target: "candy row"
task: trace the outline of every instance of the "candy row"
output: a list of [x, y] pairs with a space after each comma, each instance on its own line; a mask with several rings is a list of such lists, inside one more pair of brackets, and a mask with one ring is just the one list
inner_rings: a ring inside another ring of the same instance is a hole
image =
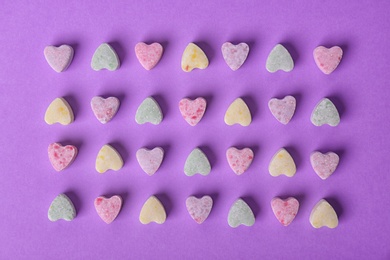
[[[334, 209], [325, 199], [321, 199], [313, 208], [309, 218], [311, 225], [315, 228], [319, 228], [323, 227], [334, 228], [338, 226], [338, 216]], [[284, 200], [278, 197], [271, 199], [271, 207], [276, 218], [283, 226], [289, 226], [299, 211], [299, 202], [295, 197], [290, 197]], [[97, 197], [94, 202], [95, 209], [100, 218], [106, 223], [110, 224], [117, 218], [122, 206], [122, 199], [119, 195], [115, 195], [109, 198], [102, 196]], [[239, 198], [234, 202], [229, 211], [228, 216], [228, 223], [230, 227], [235, 228], [241, 225], [249, 226], [253, 226], [255, 222], [255, 217], [251, 208], [243, 199]], [[48, 217], [50, 221], [55, 221], [62, 219], [69, 221], [73, 220], [76, 216], [76, 210], [71, 200], [64, 194], [60, 194], [53, 200], [48, 211]], [[142, 224], [147, 224], [154, 222], [158, 224], [162, 224], [166, 221], [167, 215], [163, 205], [156, 196], [151, 196], [144, 204], [140, 212], [139, 219]], [[189, 214], [196, 223], [201, 224], [208, 218], [213, 206], [213, 199], [207, 195], [200, 198], [191, 196], [186, 199], [186, 207]]]
[[[327, 124], [331, 126], [337, 126], [341, 120], [337, 109], [333, 102], [327, 98], [323, 98], [315, 107], [311, 115], [311, 122], [316, 126]], [[48, 125], [59, 123], [63, 125], [68, 125], [74, 121], [73, 110], [67, 101], [63, 98], [56, 98], [48, 107], [45, 114], [45, 120]], [[207, 104], [206, 99], [199, 97], [193, 100], [186, 98], [179, 101], [179, 109], [182, 116], [187, 123], [192, 126], [197, 125], [202, 118], [206, 110]], [[163, 113], [157, 101], [151, 97], [147, 97], [139, 106], [136, 112], [135, 121], [139, 124], [150, 123], [156, 125], [160, 124], [163, 119]], [[97, 96], [92, 98], [91, 103], [92, 110], [98, 120], [104, 124], [110, 121], [118, 111], [120, 103], [116, 97], [109, 97], [105, 99], [101, 97]], [[287, 96], [282, 99], [273, 98], [268, 102], [268, 106], [273, 116], [282, 124], [287, 124], [294, 115], [296, 106], [296, 99], [292, 96]], [[239, 124], [243, 126], [248, 126], [252, 121], [251, 113], [247, 105], [243, 99], [238, 98], [230, 104], [225, 114], [224, 120], [227, 125]]]
[[[53, 167], [57, 171], [61, 171], [68, 167], [75, 159], [78, 151], [76, 147], [72, 145], [63, 146], [58, 143], [51, 143], [48, 148], [48, 153], [49, 159]], [[325, 154], [315, 151], [310, 156], [310, 161], [314, 170], [319, 177], [324, 180], [328, 178], [337, 168], [339, 161], [339, 156], [333, 152], [329, 152]], [[271, 176], [285, 175], [292, 178], [296, 172], [296, 165], [290, 153], [285, 149], [281, 147], [272, 158], [269, 165], [269, 172]], [[104, 145], [100, 150], [96, 158], [96, 162], [95, 167], [97, 172], [103, 173], [109, 170], [119, 171], [123, 166], [123, 159], [116, 149], [109, 145]], [[164, 150], [160, 146], [150, 150], [145, 148], [139, 149], [136, 153], [136, 157], [139, 164], [143, 171], [150, 176], [156, 173], [162, 163], [164, 156]], [[234, 147], [230, 147], [226, 152], [227, 162], [235, 174], [240, 175], [244, 173], [250, 166], [254, 157], [254, 152], [249, 148], [238, 149]], [[199, 148], [195, 148], [188, 156], [184, 165], [184, 173], [188, 176], [192, 176], [196, 174], [207, 175], [211, 172], [211, 165], [205, 153]]]
[[[328, 49], [328, 48], [319, 45], [313, 52], [314, 59], [316, 64], [321, 71], [326, 74], [332, 73], [340, 63], [343, 53], [342, 49], [338, 45]], [[93, 55], [91, 62], [91, 66], [93, 70], [98, 71], [104, 69], [112, 71], [119, 69], [120, 65], [119, 57], [113, 47], [107, 43], [103, 43], [98, 47]], [[61, 72], [67, 69], [73, 59], [74, 51], [72, 47], [68, 45], [62, 45], [58, 47], [52, 46], [47, 46], [44, 50], [45, 57], [49, 65], [57, 72]], [[272, 73], [280, 70], [288, 72], [294, 69], [294, 61], [288, 50], [281, 44], [277, 44], [271, 51], [268, 56], [266, 63], [266, 69]], [[189, 43], [182, 54], [181, 67], [183, 71], [189, 72], [195, 69], [206, 69], [210, 63], [205, 53], [200, 47], [193, 43]], [[146, 70], [150, 70], [156, 66], [162, 57], [163, 51], [163, 46], [156, 42], [149, 45], [145, 43], [141, 42], [135, 45], [135, 54], [140, 63]], [[222, 55], [228, 66], [234, 71], [240, 68], [246, 60], [249, 53], [249, 47], [247, 43], [242, 43], [235, 45], [229, 42], [225, 42], [221, 47]]]

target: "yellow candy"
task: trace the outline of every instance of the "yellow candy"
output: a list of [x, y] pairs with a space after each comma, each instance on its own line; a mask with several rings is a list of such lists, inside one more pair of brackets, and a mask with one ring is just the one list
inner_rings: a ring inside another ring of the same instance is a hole
[[96, 163], [95, 167], [97, 172], [102, 173], [106, 172], [108, 170], [112, 170], [117, 171], [123, 167], [123, 161], [120, 155], [114, 148], [109, 145], [104, 145], [100, 150], [98, 154], [96, 159]]
[[203, 69], [207, 68], [209, 64], [208, 58], [205, 54], [202, 49], [201, 49], [196, 45], [192, 43], [189, 43], [183, 53], [182, 57], [181, 66], [183, 71], [188, 72], [192, 71], [194, 68]]
[[49, 106], [46, 111], [44, 119], [47, 124], [51, 125], [55, 123], [59, 123], [63, 125], [67, 125], [73, 122], [74, 121], [74, 117], [72, 109], [68, 103], [64, 98], [56, 98]]
[[239, 124], [243, 126], [247, 126], [251, 123], [252, 119], [250, 111], [248, 107], [244, 101], [240, 98], [238, 98], [230, 105], [225, 114], [224, 120], [227, 125], [230, 125]]
[[159, 224], [163, 224], [165, 222], [166, 218], [166, 213], [164, 208], [162, 204], [155, 196], [151, 196], [145, 203], [142, 208], [140, 214], [139, 219], [142, 224], [149, 224], [150, 222], [154, 222]]
[[311, 225], [315, 228], [320, 228], [324, 226], [328, 227], [329, 228], [334, 228], [338, 226], [338, 217], [334, 209], [325, 199], [321, 199], [314, 207], [310, 215], [310, 221]]
[[293, 177], [295, 175], [296, 171], [296, 166], [293, 159], [289, 153], [283, 148], [281, 148], [273, 157], [269, 165], [269, 171], [270, 175], [275, 177], [283, 174], [289, 177]]

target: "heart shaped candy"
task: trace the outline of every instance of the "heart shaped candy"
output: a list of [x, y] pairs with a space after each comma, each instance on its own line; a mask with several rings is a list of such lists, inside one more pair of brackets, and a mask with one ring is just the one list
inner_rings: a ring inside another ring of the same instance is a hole
[[66, 168], [73, 162], [76, 157], [78, 151], [76, 147], [72, 145], [62, 146], [61, 144], [57, 143], [53, 143], [49, 145], [48, 149], [48, 153], [49, 159], [53, 167], [56, 171], [60, 171]]
[[196, 223], [200, 224], [204, 222], [206, 220], [210, 213], [213, 205], [213, 201], [211, 197], [209, 196], [204, 196], [201, 198], [197, 198], [193, 196], [191, 196], [186, 199], [186, 206], [188, 211], [190, 215], [195, 221]]
[[103, 196], [100, 196], [95, 199], [94, 204], [97, 213], [100, 217], [105, 223], [109, 224], [115, 220], [121, 209], [122, 205], [122, 199], [119, 195], [115, 195], [110, 198], [107, 198]]
[[250, 111], [247, 105], [241, 98], [237, 98], [228, 108], [225, 114], [224, 120], [227, 125], [230, 125], [239, 124], [243, 126], [247, 126], [251, 123], [252, 119]]
[[235, 45], [231, 44], [233, 43], [227, 42], [222, 45], [221, 49], [222, 51], [223, 57], [228, 66], [234, 71], [235, 71], [240, 68], [245, 61], [248, 55], [249, 51], [249, 46], [245, 43], [241, 43], [237, 45]]
[[186, 122], [192, 126], [195, 126], [202, 118], [204, 114], [206, 109], [207, 103], [205, 99], [201, 97], [196, 98], [198, 99], [192, 100], [191, 100], [187, 98], [180, 100], [179, 105], [179, 109], [183, 118], [184, 118]]
[[91, 103], [91, 107], [93, 112], [96, 117], [102, 124], [106, 124], [108, 122], [114, 117], [118, 110], [120, 102], [119, 101], [116, 97], [110, 97], [105, 99], [101, 97], [97, 96], [96, 96], [92, 98]]
[[147, 70], [150, 70], [155, 67], [161, 58], [163, 52], [163, 48], [161, 44], [157, 43], [156, 42], [149, 45], [146, 44], [142, 42], [138, 42], [135, 47], [135, 51], [137, 58], [142, 66]]
[[334, 46], [334, 47], [328, 49], [328, 48], [322, 46], [318, 46], [318, 47], [314, 49], [313, 54], [315, 62], [319, 69], [325, 74], [329, 74], [333, 72], [338, 66], [342, 58], [343, 53], [342, 49], [338, 46]]
[[120, 65], [120, 61], [117, 54], [113, 48], [107, 43], [102, 43], [96, 50], [92, 58], [91, 63], [91, 68], [96, 71], [103, 70], [101, 69], [106, 69], [112, 71], [119, 69]]
[[181, 66], [183, 71], [188, 72], [189, 72], [196, 68], [200, 69], [204, 69], [208, 67], [209, 63], [208, 59], [206, 55], [201, 48], [196, 45], [193, 43], [189, 43], [185, 49], [182, 56]]
[[252, 162], [254, 155], [253, 151], [249, 148], [245, 148], [241, 150], [240, 150], [234, 147], [232, 147], [227, 150], [226, 155], [229, 164], [231, 168], [237, 175], [241, 175], [242, 174], [248, 169]]
[[286, 198], [288, 199], [283, 200], [277, 197], [276, 197], [272, 199], [271, 204], [272, 209], [274, 214], [277, 219], [282, 225], [287, 226], [293, 221], [297, 213], [299, 208], [299, 204], [298, 200], [292, 197]]
[[286, 48], [282, 45], [281, 44], [277, 44], [272, 50], [269, 55], [266, 62], [266, 69], [270, 72], [272, 73], [277, 71], [280, 70], [287, 72], [291, 71], [294, 67], [294, 62], [290, 54]]
[[269, 165], [269, 171], [270, 175], [275, 177], [281, 175], [285, 175], [289, 177], [293, 177], [295, 175], [296, 171], [296, 166], [294, 161], [290, 154], [283, 148], [281, 148], [281, 149], [277, 151], [271, 160], [270, 164]]
[[149, 224], [150, 222], [154, 222], [158, 224], [163, 224], [165, 221], [167, 216], [164, 208], [162, 204], [155, 196], [151, 196], [145, 203], [142, 208], [140, 214], [139, 219], [142, 224]]
[[156, 147], [155, 149], [149, 150], [145, 148], [143, 148], [139, 149], [136, 153], [136, 157], [139, 164], [145, 173], [146, 173], [150, 176], [154, 174], [159, 168], [162, 162], [164, 154], [164, 150], [160, 147]]
[[317, 104], [312, 113], [311, 118], [311, 122], [316, 126], [320, 126], [326, 124], [330, 125], [331, 126], [337, 126], [340, 122], [340, 117], [337, 109], [333, 103], [328, 98], [324, 98]]
[[120, 170], [123, 166], [123, 162], [122, 158], [118, 152], [111, 146], [107, 144], [100, 149], [100, 150], [96, 158], [96, 162], [95, 167], [97, 172], [102, 173], [106, 172], [108, 170], [112, 170], [116, 171]]
[[73, 122], [74, 120], [74, 115], [72, 109], [67, 101], [63, 98], [55, 98], [57, 99], [53, 100], [47, 109], [45, 115], [44, 119], [47, 124], [51, 125], [55, 123], [59, 123], [63, 125], [67, 125]]
[[310, 157], [311, 164], [314, 170], [319, 177], [324, 180], [328, 178], [336, 169], [338, 165], [339, 161], [339, 157], [336, 153], [330, 152], [323, 154], [320, 152], [316, 151], [311, 154]]
[[291, 119], [294, 114], [296, 106], [296, 99], [292, 96], [287, 96], [282, 99], [273, 98], [269, 101], [268, 106], [272, 114], [277, 120], [283, 124], [287, 124]]
[[46, 46], [44, 50], [44, 55], [48, 63], [52, 69], [59, 73], [66, 70], [72, 61], [74, 53], [74, 51], [72, 47], [68, 45], [62, 45], [58, 47], [52, 46]]
[[209, 174], [211, 170], [211, 166], [207, 157], [200, 148], [195, 148], [190, 154], [187, 158], [185, 164], [184, 169], [184, 173], [188, 176], [192, 176], [196, 174], [207, 175]]
[[160, 124], [163, 119], [163, 115], [160, 107], [156, 100], [155, 101], [152, 97], [148, 97], [141, 103], [137, 110], [136, 114], [135, 119], [138, 124], [152, 123], [152, 124], [156, 125]]
[[69, 198], [69, 197], [64, 194], [59, 194], [52, 202], [49, 208], [48, 212], [48, 216], [49, 220], [54, 222], [60, 219], [65, 219], [63, 220], [69, 221], [73, 220], [76, 216], [76, 211], [74, 206], [72, 202]]
[[239, 225], [252, 226], [255, 222], [255, 218], [252, 210], [249, 206], [244, 200], [240, 199], [239, 199], [235, 201], [235, 202], [231, 207], [228, 216], [228, 223], [230, 227], [235, 228], [239, 226]]
[[325, 226], [329, 228], [334, 228], [338, 226], [338, 218], [337, 214], [334, 209], [325, 199], [322, 199], [314, 206], [310, 215], [310, 221], [311, 225], [315, 228], [320, 228]]

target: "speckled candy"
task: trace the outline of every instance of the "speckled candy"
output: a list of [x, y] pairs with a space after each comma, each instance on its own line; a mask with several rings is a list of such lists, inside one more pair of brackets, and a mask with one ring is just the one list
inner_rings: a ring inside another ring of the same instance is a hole
[[228, 66], [234, 71], [235, 71], [240, 68], [245, 61], [248, 55], [249, 51], [249, 46], [245, 43], [241, 43], [237, 45], [233, 45], [232, 43], [228, 42], [227, 42], [222, 45], [221, 49], [223, 57]]
[[209, 174], [211, 170], [211, 166], [207, 157], [200, 148], [195, 148], [190, 154], [187, 158], [185, 164], [184, 169], [184, 173], [188, 176], [192, 176], [196, 174], [207, 175]]
[[253, 151], [249, 148], [245, 148], [240, 150], [234, 147], [230, 147], [232, 148], [227, 149], [226, 154], [227, 160], [233, 172], [239, 175], [243, 174], [249, 167], [253, 161], [254, 155]]
[[315, 228], [320, 228], [325, 226], [332, 229], [337, 227], [338, 225], [338, 218], [337, 214], [334, 209], [325, 199], [322, 199], [314, 206], [310, 215], [310, 221], [311, 225]]
[[72, 47], [68, 45], [62, 45], [58, 47], [54, 46], [49, 46], [45, 47], [44, 51], [44, 55], [46, 59], [46, 60], [52, 69], [59, 73], [65, 71], [68, 67], [72, 61], [74, 53], [74, 51]]
[[241, 98], [237, 98], [228, 108], [225, 114], [224, 120], [227, 125], [230, 125], [239, 124], [242, 126], [247, 126], [251, 124], [252, 118], [250, 111], [246, 103]]
[[339, 46], [335, 46], [331, 48], [327, 48], [322, 46], [318, 46], [318, 47], [314, 49], [313, 54], [315, 62], [319, 69], [325, 74], [329, 74], [333, 72], [338, 66], [341, 60], [343, 55], [343, 51], [342, 50]]
[[163, 119], [163, 115], [160, 107], [158, 103], [152, 97], [148, 97], [141, 103], [137, 110], [135, 117], [135, 119], [138, 124], [142, 124], [149, 123], [156, 125], [160, 124]]
[[269, 101], [268, 106], [272, 114], [280, 123], [285, 124], [289, 123], [294, 114], [296, 106], [296, 99], [292, 96], [287, 96], [282, 99], [273, 98]]
[[106, 172], [108, 170], [112, 170], [116, 171], [120, 170], [123, 166], [123, 162], [122, 158], [118, 152], [111, 146], [106, 144], [100, 150], [96, 158], [96, 161], [95, 168], [97, 172], [102, 173]]
[[91, 103], [91, 107], [93, 112], [95, 116], [102, 124], [106, 124], [108, 122], [114, 117], [118, 110], [120, 102], [119, 101], [116, 97], [110, 97], [105, 99], [101, 97], [97, 96], [92, 98]]
[[200, 224], [204, 222], [206, 220], [210, 213], [213, 205], [213, 201], [211, 197], [209, 196], [204, 196], [201, 198], [197, 198], [193, 196], [191, 196], [186, 199], [186, 206], [188, 211], [190, 215], [195, 221], [196, 223]]
[[235, 228], [241, 225], [250, 226], [254, 225], [255, 221], [255, 217], [252, 210], [249, 206], [244, 200], [240, 199], [237, 199], [231, 207], [229, 211], [228, 218], [228, 223], [230, 227]]
[[292, 222], [297, 214], [299, 208], [299, 204], [298, 200], [292, 197], [290, 197], [284, 200], [280, 198], [276, 197], [272, 199], [271, 204], [272, 209], [274, 214], [277, 219], [282, 225], [287, 226]]
[[185, 49], [182, 56], [181, 65], [182, 70], [186, 72], [189, 72], [196, 68], [199, 69], [205, 69], [208, 67], [209, 63], [208, 59], [206, 55], [201, 48], [196, 45], [193, 43], [189, 43]]
[[49, 208], [48, 212], [48, 216], [49, 220], [54, 222], [60, 219], [65, 219], [63, 220], [69, 221], [73, 220], [76, 216], [76, 211], [74, 206], [72, 202], [69, 198], [69, 197], [64, 194], [59, 194], [52, 202]]
[[339, 157], [336, 153], [330, 152], [323, 154], [320, 152], [316, 151], [311, 154], [310, 157], [311, 164], [314, 170], [319, 177], [324, 180], [328, 178], [336, 169], [338, 165], [339, 161]]
[[139, 149], [136, 153], [136, 157], [138, 162], [140, 166], [143, 170], [146, 173], [150, 176], [154, 174], [159, 168], [162, 162], [164, 155], [164, 150], [160, 147], [156, 147], [155, 149], [149, 150], [145, 148], [143, 148]]
[[340, 122], [340, 117], [337, 109], [333, 103], [328, 98], [324, 98], [317, 104], [312, 113], [311, 118], [311, 122], [316, 126], [320, 126], [326, 124], [330, 125], [331, 126], [337, 126]]
[[57, 123], [61, 123], [59, 124], [66, 125], [71, 124], [74, 120], [74, 116], [73, 111], [71, 107], [67, 101], [63, 98], [57, 98], [51, 102], [46, 111], [44, 119], [47, 124], [51, 125]]
[[205, 99], [201, 97], [199, 97], [194, 100], [191, 100], [187, 98], [180, 100], [179, 105], [179, 109], [181, 113], [182, 116], [186, 122], [192, 126], [195, 126], [202, 118], [204, 114], [206, 109], [207, 103]]
[[118, 195], [116, 195], [109, 198], [102, 196], [97, 197], [94, 202], [94, 205], [98, 215], [105, 223], [109, 224], [115, 220], [115, 219], [118, 215], [121, 209], [122, 205], [122, 198]]
[[77, 155], [78, 151], [76, 147], [72, 145], [62, 146], [61, 144], [57, 143], [53, 143], [48, 146], [48, 156], [51, 163], [53, 167], [56, 171], [60, 171], [66, 168], [73, 162]]
[[120, 61], [117, 54], [113, 48], [107, 43], [102, 43], [96, 50], [92, 58], [91, 63], [91, 68], [96, 71], [103, 70], [101, 69], [106, 69], [112, 71], [119, 69], [120, 65]]
[[136, 44], [135, 49], [135, 53], [140, 63], [146, 70], [150, 70], [155, 67], [161, 58], [161, 57], [163, 53], [163, 48], [161, 44], [157, 43], [156, 42], [149, 45], [145, 43], [141, 42], [140, 42]]
[[291, 71], [294, 67], [294, 62], [290, 54], [286, 48], [282, 45], [281, 44], [277, 44], [272, 50], [269, 55], [266, 62], [266, 69], [270, 72], [272, 73], [277, 71], [280, 70], [287, 72]]
[[163, 224], [166, 220], [167, 216], [164, 208], [162, 204], [155, 196], [151, 196], [144, 204], [141, 210], [140, 214], [139, 219], [142, 224], [149, 224], [150, 222], [154, 222], [158, 224]]
[[281, 148], [281, 149], [277, 151], [271, 160], [270, 164], [269, 165], [269, 172], [271, 176], [276, 177], [280, 175], [285, 175], [288, 177], [292, 177], [295, 175], [296, 171], [296, 166], [294, 161], [290, 154], [289, 155], [288, 151], [283, 148]]

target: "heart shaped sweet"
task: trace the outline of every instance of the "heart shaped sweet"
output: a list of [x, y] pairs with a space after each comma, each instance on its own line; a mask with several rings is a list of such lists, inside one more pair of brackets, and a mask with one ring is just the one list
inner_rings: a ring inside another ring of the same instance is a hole
[[121, 209], [122, 205], [122, 199], [119, 195], [115, 195], [110, 198], [107, 198], [103, 196], [100, 196], [95, 199], [94, 204], [97, 213], [100, 217], [105, 223], [109, 224], [115, 220], [115, 219], [118, 215]]
[[227, 125], [230, 125], [239, 124], [243, 126], [247, 126], [251, 123], [252, 119], [250, 111], [247, 105], [241, 98], [237, 98], [228, 108], [225, 114], [224, 120]]
[[183, 118], [184, 118], [186, 122], [192, 126], [195, 126], [202, 118], [204, 114], [206, 109], [207, 103], [205, 99], [201, 97], [199, 97], [194, 100], [191, 100], [187, 98], [180, 100], [179, 105], [179, 109]]
[[106, 172], [108, 170], [112, 170], [116, 171], [120, 170], [123, 166], [123, 162], [122, 158], [118, 152], [111, 146], [107, 144], [100, 149], [100, 150], [96, 158], [96, 161], [95, 168], [97, 172], [102, 173]]
[[207, 157], [200, 148], [195, 148], [189, 155], [186, 160], [184, 168], [184, 173], [188, 176], [192, 176], [196, 174], [207, 175], [209, 174], [211, 170], [211, 166], [209, 161]]
[[196, 223], [200, 224], [204, 222], [206, 220], [210, 213], [213, 205], [213, 201], [211, 197], [209, 196], [204, 196], [201, 198], [197, 198], [193, 196], [191, 196], [186, 199], [186, 206], [188, 211], [190, 215], [195, 221]]
[[299, 208], [299, 204], [298, 200], [292, 197], [290, 197], [284, 200], [277, 197], [276, 197], [272, 199], [271, 204], [272, 209], [274, 214], [277, 219], [282, 225], [287, 226], [292, 222], [297, 214]]
[[208, 59], [206, 55], [201, 48], [196, 45], [193, 43], [189, 43], [185, 49], [182, 56], [181, 67], [183, 71], [188, 72], [189, 72], [196, 68], [199, 69], [204, 69], [208, 67], [209, 63]]
[[339, 161], [339, 157], [336, 153], [330, 152], [323, 154], [321, 152], [315, 151], [310, 156], [310, 158], [311, 164], [314, 170], [319, 177], [324, 180], [328, 178], [336, 169], [338, 165]]
[[277, 120], [283, 124], [287, 124], [290, 121], [294, 114], [296, 106], [296, 99], [292, 96], [287, 96], [282, 99], [273, 98], [269, 101], [268, 106], [272, 114]]
[[48, 156], [51, 163], [53, 167], [56, 171], [60, 171], [66, 168], [73, 162], [77, 155], [78, 151], [76, 147], [72, 145], [68, 145], [64, 146], [58, 143], [53, 143], [49, 145], [48, 150]]
[[113, 48], [107, 43], [102, 43], [96, 50], [92, 58], [91, 63], [91, 68], [96, 71], [103, 70], [101, 69], [106, 69], [112, 71], [119, 69], [120, 65], [120, 61], [117, 54]]
[[74, 53], [74, 51], [72, 47], [68, 45], [62, 45], [58, 47], [54, 46], [46, 46], [44, 50], [44, 55], [46, 59], [46, 60], [52, 69], [59, 73], [66, 70], [72, 61]]
[[240, 68], [245, 61], [248, 55], [249, 51], [249, 46], [245, 43], [241, 43], [237, 45], [233, 45], [232, 43], [228, 42], [227, 42], [223, 44], [221, 48], [223, 57], [228, 66], [234, 71], [235, 71]]
[[52, 202], [49, 208], [48, 212], [48, 216], [49, 220], [54, 222], [60, 219], [65, 219], [63, 220], [69, 221], [73, 220], [76, 216], [76, 211], [74, 206], [72, 202], [69, 198], [69, 197], [64, 194], [59, 194]]
[[235, 228], [239, 226], [239, 225], [252, 226], [255, 222], [255, 217], [252, 210], [249, 206], [244, 200], [240, 199], [239, 199], [235, 201], [235, 202], [231, 207], [229, 211], [228, 218], [228, 223], [230, 227]]
[[269, 171], [270, 175], [275, 177], [281, 175], [285, 175], [289, 177], [293, 177], [295, 175], [296, 171], [296, 166], [294, 161], [290, 154], [289, 155], [288, 151], [283, 148], [281, 148], [281, 149], [277, 151], [271, 160], [270, 164], [269, 165]]
[[135, 47], [135, 51], [137, 58], [142, 66], [147, 70], [150, 70], [155, 67], [161, 58], [163, 52], [163, 48], [161, 44], [157, 43], [156, 42], [149, 45], [146, 44], [142, 42], [138, 42]]
[[97, 96], [96, 96], [92, 98], [91, 103], [91, 107], [93, 112], [96, 117], [102, 124], [106, 124], [108, 122], [114, 117], [118, 110], [120, 104], [119, 100], [115, 97], [110, 97], [105, 99], [101, 97]]
[[163, 224], [166, 220], [166, 213], [164, 208], [162, 204], [155, 196], [151, 196], [144, 204], [141, 210], [140, 214], [139, 219], [142, 224], [149, 224], [150, 222], [154, 222], [158, 224]]
[[342, 50], [339, 46], [335, 46], [331, 48], [327, 48], [322, 46], [318, 46], [318, 47], [314, 49], [313, 54], [315, 62], [319, 69], [325, 74], [329, 74], [333, 72], [338, 66], [341, 60], [343, 55], [343, 51]]
[[67, 101], [63, 98], [55, 98], [57, 99], [53, 100], [47, 109], [45, 115], [44, 119], [47, 124], [51, 125], [55, 123], [59, 123], [63, 125], [67, 125], [73, 122], [74, 120], [74, 115], [71, 107]]
[[325, 199], [322, 199], [314, 206], [310, 215], [310, 221], [311, 225], [315, 228], [320, 228], [325, 226], [332, 229], [337, 227], [338, 225], [338, 218], [337, 214], [334, 209]]
[[287, 72], [291, 71], [294, 67], [294, 62], [290, 54], [286, 48], [282, 45], [281, 44], [277, 44], [272, 50], [269, 55], [266, 62], [266, 69], [270, 72], [272, 73], [277, 71], [280, 70]]
[[148, 97], [141, 103], [137, 110], [135, 117], [136, 122], [139, 124], [151, 123], [155, 125], [156, 125], [160, 124], [163, 119], [163, 115], [160, 107], [156, 100], [155, 101], [152, 97]]
[[245, 148], [241, 150], [238, 149], [234, 147], [230, 147], [226, 152], [226, 154], [227, 160], [231, 168], [237, 175], [241, 175], [242, 174], [248, 169], [252, 162], [254, 155], [253, 151], [249, 148]]
[[154, 174], [159, 168], [162, 162], [164, 155], [164, 150], [160, 147], [156, 147], [155, 149], [149, 150], [145, 148], [143, 148], [139, 149], [136, 153], [136, 157], [138, 162], [140, 166], [143, 170], [146, 173], [150, 176]]
[[337, 126], [340, 122], [340, 117], [337, 109], [335, 105], [328, 98], [324, 98], [317, 104], [312, 113], [311, 118], [311, 122], [316, 126], [320, 126], [326, 124], [330, 125], [331, 126]]

